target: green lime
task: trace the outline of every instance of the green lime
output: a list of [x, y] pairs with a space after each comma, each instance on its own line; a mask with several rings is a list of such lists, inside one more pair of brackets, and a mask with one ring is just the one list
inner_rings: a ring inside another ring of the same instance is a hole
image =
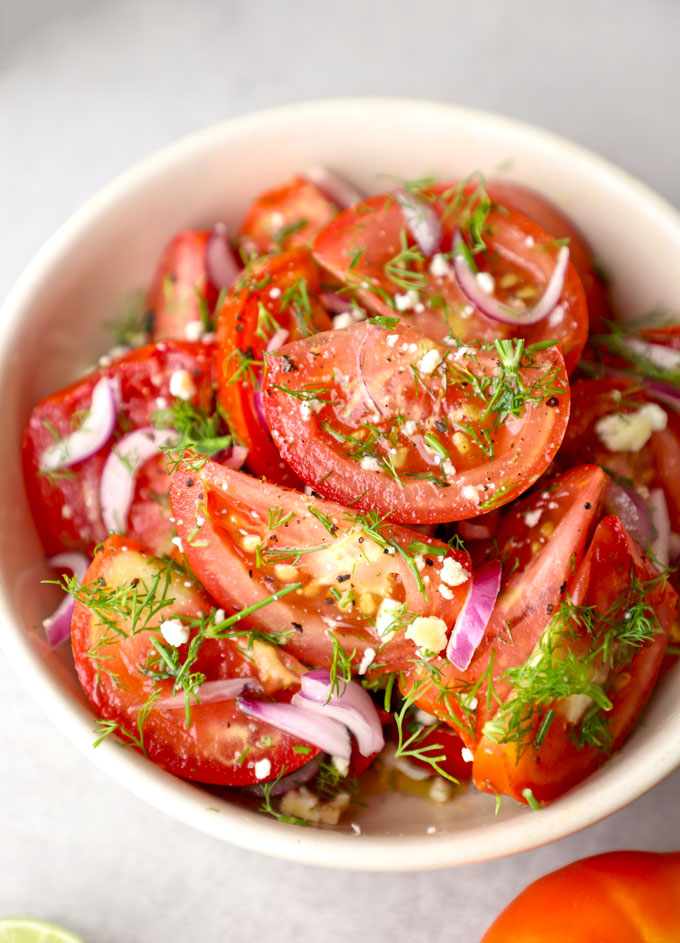
[[24, 918], [0, 918], [0, 943], [82, 943], [82, 939], [61, 927], [38, 920]]

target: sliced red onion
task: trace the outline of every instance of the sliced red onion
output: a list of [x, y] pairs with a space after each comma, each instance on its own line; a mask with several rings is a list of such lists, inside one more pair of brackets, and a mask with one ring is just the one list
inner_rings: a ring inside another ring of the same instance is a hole
[[655, 534], [651, 542], [651, 550], [656, 560], [664, 567], [668, 566], [670, 559], [670, 548], [671, 526], [667, 502], [662, 488], [651, 489], [647, 504], [652, 524]]
[[[317, 774], [319, 770], [319, 762], [316, 757], [296, 770], [274, 781], [267, 790], [268, 794], [275, 797], [282, 795], [311, 781]], [[242, 787], [240, 791], [249, 795], [262, 796], [265, 794], [261, 784], [257, 783]]]
[[454, 256], [453, 261], [455, 276], [462, 291], [482, 314], [494, 320], [507, 324], [518, 326], [528, 326], [539, 322], [552, 312], [559, 300], [563, 290], [565, 277], [569, 261], [569, 248], [563, 245], [558, 250], [556, 264], [549, 281], [541, 297], [535, 305], [520, 312], [513, 312], [508, 306], [503, 304], [491, 293], [485, 292], [478, 282], [477, 275], [469, 264], [460, 228], [455, 230], [453, 242]]
[[482, 639], [496, 601], [500, 588], [502, 567], [500, 561], [492, 560], [473, 570], [465, 600], [450, 636], [446, 652], [447, 657], [459, 670], [467, 670], [475, 651]]
[[319, 298], [324, 308], [329, 311], [335, 314], [341, 314], [351, 312], [352, 306], [351, 302], [340, 294], [333, 292], [326, 291], [320, 293]]
[[269, 427], [266, 418], [263, 402], [262, 393], [260, 389], [255, 389], [253, 392], [253, 400], [256, 416], [263, 429], [269, 434]]
[[442, 227], [440, 218], [431, 204], [402, 188], [398, 188], [395, 192], [395, 196], [401, 208], [405, 223], [425, 256], [430, 257], [438, 250], [442, 239]]
[[103, 377], [93, 386], [90, 408], [81, 425], [78, 429], [51, 445], [40, 454], [39, 463], [41, 470], [53, 470], [69, 466], [88, 458], [95, 453], [108, 441], [115, 427], [117, 416], [118, 383], [109, 377]]
[[648, 504], [637, 491], [625, 487], [614, 481], [611, 481], [605, 498], [604, 509], [606, 513], [615, 515], [621, 522], [628, 533], [635, 539], [643, 545], [651, 542], [653, 537], [652, 526]]
[[320, 165], [314, 165], [307, 168], [303, 176], [318, 188], [325, 196], [339, 207], [345, 209], [363, 199], [362, 194], [349, 182], [334, 172]]
[[500, 514], [496, 510], [489, 513], [470, 520], [464, 520], [459, 522], [459, 532], [461, 537], [465, 540], [480, 540], [493, 538], [498, 528]]
[[230, 288], [236, 280], [241, 270], [230, 244], [227, 226], [219, 222], [214, 225], [206, 244], [204, 260], [207, 276], [214, 287], [218, 289]]
[[221, 459], [220, 464], [234, 470], [238, 470], [242, 468], [247, 458], [249, 451], [248, 447], [234, 444], [223, 459]]
[[[41, 621], [50, 646], [54, 648], [70, 636], [71, 624], [75, 600], [71, 594], [66, 594], [57, 608], [49, 617]], [[68, 569], [82, 584], [89, 565], [89, 560], [83, 554], [72, 552], [66, 552], [55, 555], [47, 560], [48, 565], [56, 569]]]
[[320, 669], [307, 672], [301, 679], [301, 691], [293, 696], [291, 703], [321, 716], [332, 718], [344, 724], [355, 736], [360, 753], [364, 756], [369, 756], [381, 750], [384, 746], [384, 740], [380, 718], [371, 697], [361, 685], [353, 681], [342, 684], [340, 694], [332, 688], [329, 670]]
[[286, 343], [291, 333], [286, 329], [282, 328], [278, 328], [273, 334], [266, 347], [266, 352], [273, 352]]
[[[214, 703], [237, 699], [246, 689], [261, 690], [261, 686], [257, 678], [234, 678], [232, 679], [222, 679], [207, 681], [200, 685], [197, 693], [200, 704]], [[185, 708], [186, 700], [184, 692], [158, 700], [154, 704], [152, 709], [166, 709]]]
[[[643, 378], [636, 378], [638, 381], [653, 398], [665, 404], [670, 406], [676, 410], [680, 410], [680, 389], [670, 384], [642, 377]], [[630, 377], [629, 374], [618, 372], [618, 375]]]
[[238, 705], [244, 714], [261, 720], [306, 742], [311, 744], [328, 753], [346, 760], [350, 760], [351, 750], [349, 734], [343, 724], [331, 718], [318, 716], [300, 706], [291, 704], [239, 698]]
[[650, 363], [662, 370], [675, 371], [680, 369], [680, 351], [658, 344], [648, 342], [640, 338], [625, 338], [623, 342], [631, 351], [638, 355], [643, 357]]
[[134, 431], [120, 439], [113, 448], [105, 463], [100, 480], [100, 503], [103, 522], [108, 531], [124, 533], [128, 514], [133, 499], [136, 477], [139, 470], [147, 460], [161, 452], [162, 448], [176, 441], [177, 436], [174, 430], [146, 427]]

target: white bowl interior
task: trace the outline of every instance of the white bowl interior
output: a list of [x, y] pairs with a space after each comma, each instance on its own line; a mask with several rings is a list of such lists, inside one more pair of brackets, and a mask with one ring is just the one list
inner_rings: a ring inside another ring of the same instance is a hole
[[5, 649], [28, 688], [68, 737], [113, 777], [157, 807], [213, 835], [245, 847], [309, 863], [371, 869], [429, 868], [482, 860], [527, 849], [575, 831], [620, 808], [660, 780], [680, 762], [680, 696], [675, 669], [659, 684], [639, 726], [621, 752], [593, 777], [537, 815], [506, 799], [496, 817], [494, 799], [471, 791], [443, 807], [395, 794], [380, 796], [350, 817], [363, 831], [359, 837], [347, 827], [298, 829], [237, 806], [213, 791], [177, 779], [108, 741], [92, 751], [93, 717], [76, 680], [67, 650], [50, 651], [39, 628], [41, 618], [53, 608], [56, 590], [38, 584], [48, 576], [23, 493], [19, 456], [20, 435], [33, 403], [85, 371], [110, 344], [104, 323], [120, 315], [131, 291], [147, 285], [161, 249], [171, 234], [184, 227], [207, 226], [219, 219], [234, 227], [253, 196], [313, 163], [328, 165], [370, 192], [390, 186], [379, 173], [411, 178], [432, 174], [442, 178], [461, 177], [476, 169], [522, 182], [547, 195], [583, 228], [611, 279], [614, 304], [623, 317], [636, 317], [658, 306], [680, 312], [680, 286], [674, 264], [680, 255], [680, 219], [674, 210], [628, 175], [568, 142], [504, 118], [444, 105], [410, 101], [365, 99], [318, 102], [272, 110], [219, 125], [172, 146], [115, 181], [72, 217], [40, 252], [6, 302], [0, 323], [0, 372], [3, 378], [6, 455], [0, 469], [0, 587]]

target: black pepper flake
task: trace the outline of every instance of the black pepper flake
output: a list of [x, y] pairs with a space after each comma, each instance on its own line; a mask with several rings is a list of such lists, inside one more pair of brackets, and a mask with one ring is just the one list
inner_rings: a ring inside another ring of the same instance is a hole
[[295, 372], [298, 368], [296, 363], [288, 356], [284, 354], [281, 358], [282, 362], [282, 372], [286, 373]]
[[553, 610], [553, 605], [552, 603], [548, 603], [546, 607], [546, 610], [548, 614], [551, 614]]
[[586, 510], [590, 510], [592, 508], [592, 504], [590, 502], [586, 502], [584, 505], [584, 507]]
[[358, 539], [358, 543], [363, 543], [365, 539], [363, 536], [360, 536]]
[[341, 574], [337, 576], [337, 582], [340, 583], [344, 582], [350, 579], [351, 575], [352, 574], [346, 573], [348, 574]]
[[443, 420], [437, 418], [434, 422], [434, 426], [438, 431], [442, 432], [446, 432], [446, 425]]
[[425, 560], [425, 564], [428, 566], [432, 566], [434, 565], [434, 561], [430, 558], [426, 558]]
[[249, 569], [248, 574], [249, 572], [249, 576], [252, 580], [253, 574], [253, 570], [251, 569]]
[[566, 588], [567, 584], [565, 580], [561, 585], [560, 588], [560, 594], [563, 594], [566, 590]]
[[187, 478], [185, 482], [186, 487], [189, 488], [193, 487], [195, 481], [191, 478]]
[[333, 605], [335, 601], [332, 597], [326, 597], [325, 602], [328, 605]]
[[547, 401], [547, 406], [553, 408], [557, 406], [558, 404], [558, 398], [554, 396], [551, 396]]
[[298, 632], [302, 632], [303, 628], [301, 624], [296, 622], [292, 622], [292, 626], [295, 631]]
[[316, 491], [314, 490], [311, 491], [311, 496], [316, 497], [314, 498], [322, 499], [322, 495]]

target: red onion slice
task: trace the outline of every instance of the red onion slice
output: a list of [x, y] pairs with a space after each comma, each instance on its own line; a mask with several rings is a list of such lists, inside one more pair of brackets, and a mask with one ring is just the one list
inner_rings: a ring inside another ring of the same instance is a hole
[[269, 436], [269, 427], [267, 423], [263, 403], [262, 393], [260, 389], [253, 389], [253, 402], [256, 415], [258, 420], [265, 431]]
[[228, 234], [228, 230], [225, 224], [219, 222], [214, 225], [206, 244], [204, 259], [205, 268], [208, 278], [216, 289], [230, 288], [236, 280], [241, 270], [231, 247]]
[[655, 534], [651, 542], [651, 549], [654, 556], [662, 567], [667, 567], [670, 560], [671, 523], [665, 494], [661, 488], [656, 488], [651, 490], [647, 503], [650, 517]]
[[662, 370], [675, 371], [680, 370], [680, 351], [658, 344], [648, 342], [640, 338], [625, 338], [623, 342], [633, 353], [645, 358], [650, 363]]
[[247, 458], [249, 452], [249, 448], [239, 445], [234, 445], [227, 453], [225, 457], [220, 460], [220, 464], [230, 469], [238, 470], [242, 468]]
[[239, 698], [238, 705], [244, 714], [262, 720], [277, 728], [342, 759], [349, 760], [351, 753], [350, 739], [346, 728], [339, 722], [331, 718], [317, 716], [310, 711], [293, 704]]
[[376, 708], [371, 698], [361, 685], [353, 681], [341, 685], [341, 693], [334, 692], [328, 670], [319, 669], [308, 672], [301, 677], [301, 691], [293, 696], [291, 703], [324, 717], [329, 717], [342, 723], [355, 735], [360, 754], [368, 756], [378, 752], [384, 747], [384, 739], [380, 719]]
[[273, 334], [266, 347], [266, 352], [270, 353], [276, 350], [285, 344], [290, 336], [290, 332], [286, 329], [282, 328], [278, 328]]
[[[645, 378], [638, 378], [638, 381], [653, 398], [665, 404], [670, 406], [676, 410], [680, 410], [680, 389], [668, 383]], [[615, 372], [621, 376], [628, 376], [630, 375], [620, 372]]]
[[[232, 679], [222, 679], [207, 681], [200, 685], [197, 694], [201, 704], [214, 703], [237, 699], [246, 689], [261, 690], [261, 686], [258, 680], [254, 678], [234, 678]], [[179, 693], [159, 700], [154, 703], [153, 709], [168, 709], [185, 708], [186, 700], [184, 693]], [[197, 702], [192, 697], [191, 701], [192, 705]]]
[[118, 383], [109, 377], [103, 377], [93, 386], [90, 408], [80, 428], [51, 445], [40, 454], [39, 465], [41, 470], [54, 470], [69, 466], [88, 458], [95, 453], [108, 441], [115, 427], [117, 416]]
[[500, 517], [500, 511], [492, 511], [473, 519], [460, 521], [458, 529], [461, 537], [465, 540], [480, 540], [493, 538], [498, 528]]
[[606, 513], [615, 515], [621, 522], [628, 533], [644, 546], [652, 541], [653, 534], [649, 506], [637, 491], [625, 487], [614, 481], [611, 481], [605, 498], [604, 509]]
[[334, 314], [341, 314], [351, 312], [352, 308], [351, 302], [340, 294], [334, 292], [326, 291], [320, 293], [319, 298], [324, 308]]
[[176, 441], [177, 436], [174, 430], [147, 427], [133, 431], [119, 440], [113, 448], [105, 463], [100, 480], [100, 504], [103, 523], [109, 532], [125, 533], [128, 513], [133, 499], [137, 473], [146, 461], [161, 452], [162, 447], [167, 446]]
[[402, 188], [398, 188], [395, 192], [395, 196], [400, 206], [405, 223], [425, 256], [429, 257], [435, 254], [441, 244], [442, 236], [442, 229], [441, 220], [432, 205]]
[[555, 267], [543, 294], [536, 304], [519, 313], [513, 311], [496, 299], [494, 295], [484, 291], [480, 285], [476, 274], [469, 264], [460, 228], [455, 230], [453, 242], [454, 256], [453, 263], [455, 276], [462, 291], [482, 314], [494, 320], [507, 324], [518, 326], [529, 326], [541, 321], [553, 311], [561, 296], [569, 260], [569, 248], [563, 245], [559, 248]]
[[[66, 594], [56, 610], [48, 617], [41, 622], [51, 647], [56, 647], [70, 636], [72, 616], [75, 603], [74, 597], [70, 594]], [[63, 552], [52, 557], [47, 560], [48, 565], [56, 569], [68, 569], [82, 584], [90, 562], [83, 554], [72, 552]]]
[[467, 670], [475, 651], [482, 639], [495, 604], [500, 588], [502, 567], [500, 561], [492, 560], [473, 570], [465, 600], [450, 636], [446, 652], [447, 657], [459, 670]]
[[362, 194], [349, 182], [334, 172], [320, 165], [314, 165], [307, 168], [303, 176], [312, 183], [332, 202], [343, 210], [363, 199]]

